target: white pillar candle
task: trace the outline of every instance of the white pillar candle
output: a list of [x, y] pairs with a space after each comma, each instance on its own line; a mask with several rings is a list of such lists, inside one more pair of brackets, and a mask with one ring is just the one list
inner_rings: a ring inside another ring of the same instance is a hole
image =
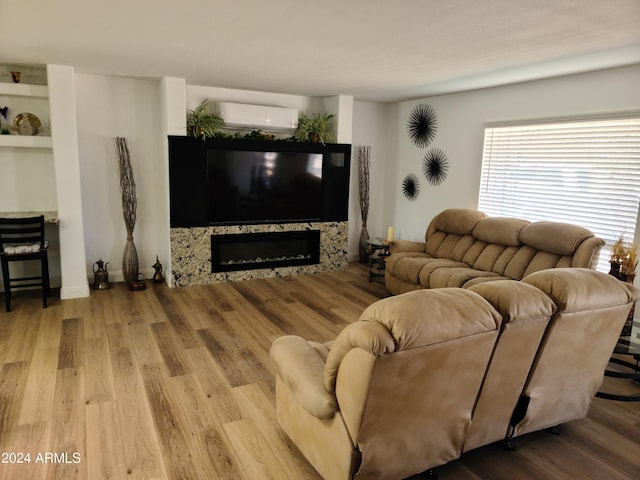
[[387, 239], [388, 243], [389, 242], [393, 241], [394, 235], [394, 227], [390, 226], [388, 228]]

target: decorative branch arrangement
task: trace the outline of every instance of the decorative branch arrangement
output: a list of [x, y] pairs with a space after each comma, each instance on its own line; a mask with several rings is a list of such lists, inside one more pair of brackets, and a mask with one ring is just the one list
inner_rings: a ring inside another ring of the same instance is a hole
[[362, 226], [359, 244], [359, 254], [360, 262], [364, 263], [368, 261], [369, 255], [369, 251], [367, 242], [369, 237], [366, 227], [367, 223], [369, 208], [369, 194], [370, 172], [370, 146], [357, 146], [358, 169], [359, 191], [359, 197], [362, 222]]
[[133, 241], [133, 233], [136, 221], [137, 200], [136, 193], [136, 189], [127, 141], [125, 137], [114, 137], [114, 143], [118, 159], [120, 182], [120, 188], [122, 200], [123, 217], [127, 234], [127, 240], [123, 254], [122, 269], [125, 282], [130, 283], [137, 280], [139, 271], [137, 250]]

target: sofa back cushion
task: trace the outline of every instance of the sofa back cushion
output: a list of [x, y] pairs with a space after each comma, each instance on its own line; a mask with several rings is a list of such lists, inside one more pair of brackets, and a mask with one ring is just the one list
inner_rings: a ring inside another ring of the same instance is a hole
[[585, 417], [592, 399], [602, 382], [604, 372], [632, 303], [640, 298], [640, 292], [632, 286], [604, 273], [582, 268], [559, 268], [537, 272], [524, 278], [523, 282], [539, 288], [554, 301], [558, 309], [551, 320], [536, 356], [524, 390], [524, 398], [530, 399], [524, 417], [514, 421], [514, 434], [519, 435]]
[[[496, 340], [501, 318], [497, 311], [478, 294], [462, 289], [437, 289], [415, 291], [381, 300], [366, 308], [359, 320], [342, 331], [331, 348], [325, 368], [325, 385], [331, 388], [333, 384], [342, 415], [354, 442], [363, 454], [359, 474], [364, 478], [403, 478], [456, 458], [460, 455], [476, 398]], [[388, 341], [393, 338], [394, 348]]]
[[522, 245], [518, 234], [530, 223], [525, 220], [502, 217], [489, 217], [478, 222], [472, 233], [475, 242], [463, 257], [463, 261], [475, 269], [495, 273], [499, 275], [505, 275], [505, 269]]
[[426, 233], [426, 240], [428, 240], [430, 234], [438, 230], [448, 233], [462, 235], [471, 234], [473, 230], [479, 221], [487, 217], [486, 214], [477, 210], [467, 209], [446, 209], [434, 217], [430, 223]]
[[477, 210], [459, 209], [448, 209], [435, 216], [430, 223], [425, 236], [426, 247], [425, 251], [430, 255], [437, 258], [448, 258], [455, 261], [461, 261], [464, 256], [474, 243], [476, 239], [472, 235], [474, 229], [480, 220], [486, 218], [486, 214]]
[[465, 441], [464, 452], [487, 444], [504, 439], [511, 417], [513, 408], [517, 403], [542, 337], [549, 321], [556, 309], [555, 305], [549, 297], [539, 289], [520, 281], [510, 280], [500, 280], [473, 285], [470, 290], [479, 294], [493, 305], [503, 318], [501, 329], [474, 411], [471, 426]]
[[427, 229], [426, 240], [426, 254], [436, 258], [445, 258], [464, 263], [473, 269], [494, 273], [498, 275], [519, 280], [534, 272], [551, 268], [575, 267], [594, 268], [601, 248], [604, 242], [596, 237], [587, 228], [560, 222], [541, 221], [533, 223], [523, 219], [504, 217], [487, 217], [484, 213], [473, 210], [459, 209], [450, 209], [442, 212], [434, 218]]
[[495, 244], [505, 246], [512, 246], [517, 247], [523, 244], [519, 235], [526, 227], [530, 225], [529, 221], [515, 218], [499, 217], [488, 217], [478, 222], [472, 232], [474, 237], [479, 240], [491, 244]]
[[566, 223], [546, 221], [539, 221], [530, 224], [521, 230], [520, 237], [521, 242], [538, 250], [547, 252], [561, 256], [569, 256], [573, 255], [583, 241], [594, 236], [591, 231], [582, 227]]

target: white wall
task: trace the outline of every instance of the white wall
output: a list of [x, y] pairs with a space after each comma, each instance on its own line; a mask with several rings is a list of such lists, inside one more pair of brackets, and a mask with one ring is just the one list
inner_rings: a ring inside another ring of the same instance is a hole
[[193, 109], [199, 105], [204, 99], [208, 99], [211, 104], [211, 111], [215, 111], [215, 103], [220, 101], [260, 105], [264, 105], [297, 109], [301, 112], [310, 113], [320, 113], [324, 112], [324, 106], [321, 98], [253, 91], [239, 90], [224, 88], [188, 85], [186, 89], [186, 101], [188, 109]]
[[87, 272], [91, 272], [93, 263], [100, 258], [109, 263], [110, 280], [122, 281], [122, 256], [126, 239], [126, 233], [122, 213], [118, 163], [113, 143], [113, 136], [127, 137], [136, 186], [138, 204], [134, 240], [138, 252], [140, 271], [149, 278], [153, 273], [152, 266], [158, 253], [162, 264], [167, 257], [168, 253], [162, 227], [166, 222], [164, 216], [164, 170], [166, 166], [162, 160], [164, 142], [161, 134], [160, 105], [161, 94], [159, 81], [95, 75], [78, 74], [75, 79], [76, 87], [78, 131], [81, 173], [83, 213]]
[[[184, 93], [180, 95], [186, 102], [185, 112], [167, 111], [167, 104], [177, 100], [175, 87], [169, 91], [160, 81], [96, 75], [78, 74], [75, 79], [76, 87], [79, 144], [80, 158], [87, 272], [91, 274], [93, 263], [100, 258], [109, 264], [110, 280], [122, 281], [121, 262], [126, 236], [122, 215], [117, 162], [112, 140], [113, 136], [124, 136], [128, 139], [138, 198], [137, 220], [134, 237], [138, 252], [141, 272], [149, 277], [154, 273], [151, 268], [157, 253], [168, 274], [170, 268], [167, 205], [168, 191], [167, 178], [166, 133], [183, 134], [175, 125], [183, 124], [187, 109], [194, 109], [205, 98], [210, 100], [212, 111], [216, 102], [221, 101], [260, 104], [295, 108], [305, 113], [325, 112], [324, 99], [310, 97], [187, 85]], [[357, 256], [357, 238], [354, 248]]]
[[[370, 237], [385, 236], [388, 226], [394, 225], [397, 238], [422, 239], [429, 220], [442, 209], [452, 207], [477, 207], [484, 126], [488, 123], [640, 111], [640, 66], [630, 67], [429, 98], [387, 105], [357, 101], [353, 103], [351, 190], [349, 214], [349, 257], [357, 259], [360, 224], [355, 146], [371, 145], [371, 191], [368, 229]], [[159, 81], [77, 74], [75, 78], [87, 272], [98, 258], [111, 262], [110, 269], [118, 280], [125, 235], [118, 181], [117, 165], [112, 143], [112, 136], [125, 136], [129, 139], [135, 178], [138, 185], [138, 220], [134, 235], [140, 259], [140, 268], [150, 274], [157, 253], [165, 266], [168, 261], [166, 238], [167, 219], [162, 202], [166, 201], [166, 156], [162, 117], [162, 89]], [[438, 120], [438, 133], [430, 146], [443, 149], [449, 161], [448, 177], [439, 187], [430, 186], [422, 174], [421, 162], [427, 149], [419, 149], [412, 145], [406, 134], [406, 122], [411, 109], [418, 103], [430, 104], [435, 110]], [[309, 113], [326, 111], [326, 102], [319, 98], [186, 85], [186, 106], [193, 109], [204, 99], [291, 107]], [[401, 180], [411, 171], [421, 179], [422, 190], [419, 198], [412, 202], [405, 199], [400, 190]]]
[[383, 223], [383, 207], [385, 203], [385, 195], [387, 151], [387, 133], [389, 129], [389, 113], [393, 108], [389, 105], [355, 101], [353, 111], [353, 132], [350, 189], [349, 220], [349, 259], [358, 259], [358, 245], [362, 225], [359, 201], [359, 194], [357, 146], [371, 146], [370, 158], [369, 213], [367, 223], [367, 230], [370, 238], [379, 237], [386, 237], [387, 225]]
[[[416, 240], [423, 239], [427, 224], [434, 215], [446, 208], [477, 208], [484, 128], [488, 124], [584, 116], [592, 116], [634, 112], [640, 113], [640, 65], [620, 68], [435, 97], [397, 104], [397, 115], [392, 122], [393, 133], [398, 141], [390, 140], [391, 150], [388, 157], [390, 182], [386, 184], [384, 222], [395, 225], [397, 238]], [[419, 103], [429, 104], [437, 114], [438, 130], [433, 142], [427, 148], [419, 149], [412, 144], [406, 133], [406, 122], [413, 107]], [[430, 186], [422, 173], [422, 159], [429, 148], [441, 148], [448, 157], [449, 167], [447, 179], [438, 186]], [[412, 202], [405, 199], [401, 191], [401, 180], [411, 171], [419, 177], [422, 187], [420, 197]]]

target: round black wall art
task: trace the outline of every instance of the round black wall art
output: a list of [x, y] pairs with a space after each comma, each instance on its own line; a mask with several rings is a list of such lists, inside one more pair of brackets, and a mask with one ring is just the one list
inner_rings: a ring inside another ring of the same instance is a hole
[[431, 185], [438, 185], [444, 181], [447, 175], [448, 167], [448, 162], [445, 153], [441, 150], [436, 148], [428, 151], [423, 158], [423, 171], [426, 178]]
[[409, 116], [407, 127], [409, 137], [415, 145], [420, 148], [424, 148], [432, 141], [436, 134], [437, 130], [437, 123], [435, 111], [429, 105], [419, 104], [414, 107]]
[[409, 174], [402, 180], [402, 191], [404, 195], [408, 200], [412, 201], [416, 199], [419, 195], [420, 191], [420, 184], [418, 178], [415, 174]]

